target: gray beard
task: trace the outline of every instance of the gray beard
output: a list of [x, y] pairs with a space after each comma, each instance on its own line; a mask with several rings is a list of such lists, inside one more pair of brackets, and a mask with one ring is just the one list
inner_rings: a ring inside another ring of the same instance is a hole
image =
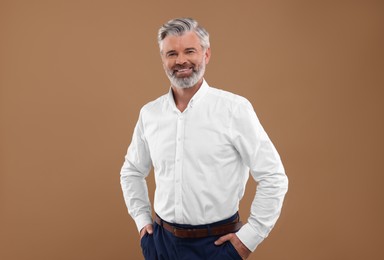
[[198, 70], [192, 72], [192, 75], [188, 77], [179, 78], [174, 75], [173, 76], [173, 72], [168, 70], [166, 73], [172, 85], [179, 88], [190, 88], [196, 85], [203, 76], [205, 72], [205, 58], [204, 56], [203, 60], [200, 65]]

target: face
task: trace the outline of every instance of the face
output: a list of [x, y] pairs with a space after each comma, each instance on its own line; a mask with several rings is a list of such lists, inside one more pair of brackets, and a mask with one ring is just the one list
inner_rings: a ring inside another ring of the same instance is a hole
[[200, 40], [195, 32], [187, 32], [180, 36], [168, 35], [163, 41], [161, 45], [161, 56], [164, 69], [173, 86], [181, 88], [189, 88], [194, 86], [201, 81], [204, 75], [206, 64], [208, 64], [210, 57], [210, 47], [204, 50], [201, 45]]

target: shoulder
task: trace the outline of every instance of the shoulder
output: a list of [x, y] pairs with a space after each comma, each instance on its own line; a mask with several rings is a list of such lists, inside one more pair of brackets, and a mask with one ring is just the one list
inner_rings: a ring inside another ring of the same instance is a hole
[[223, 105], [229, 108], [234, 109], [240, 106], [240, 107], [244, 106], [248, 107], [249, 106], [253, 107], [252, 106], [249, 100], [246, 98], [240, 95], [224, 90], [213, 87], [210, 87], [208, 92], [210, 99], [215, 100], [213, 101], [219, 102]]
[[162, 108], [164, 104], [168, 99], [168, 94], [164, 94], [156, 99], [151, 101], [147, 103], [141, 108], [140, 113], [141, 114], [155, 113]]

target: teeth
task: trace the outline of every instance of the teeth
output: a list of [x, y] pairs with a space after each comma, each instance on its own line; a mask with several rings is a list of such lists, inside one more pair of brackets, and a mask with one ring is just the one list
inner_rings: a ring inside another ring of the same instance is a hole
[[189, 70], [191, 69], [179, 69], [178, 72], [184, 72]]

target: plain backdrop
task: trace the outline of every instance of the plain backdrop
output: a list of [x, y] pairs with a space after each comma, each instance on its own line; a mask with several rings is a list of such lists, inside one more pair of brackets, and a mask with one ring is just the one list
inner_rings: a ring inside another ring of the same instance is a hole
[[[271, 234], [249, 258], [260, 260], [384, 260], [383, 146], [384, 120], [383, 88], [384, 84], [384, 1], [310, 1], [304, 0], [244, 1], [212, 1], [44, 0], [0, 0], [0, 260], [105, 260], [142, 259], [137, 230], [126, 209], [120, 188], [119, 173], [141, 106], [167, 92], [170, 87], [161, 64], [156, 38], [159, 26], [172, 18], [185, 16], [197, 19], [211, 33], [212, 59], [207, 68], [206, 79], [210, 85], [242, 95], [251, 101], [263, 125], [282, 157], [291, 184], [280, 218]], [[256, 184], [250, 179], [240, 210], [243, 219], [247, 219]], [[153, 195], [154, 182], [152, 174], [147, 181]]]

